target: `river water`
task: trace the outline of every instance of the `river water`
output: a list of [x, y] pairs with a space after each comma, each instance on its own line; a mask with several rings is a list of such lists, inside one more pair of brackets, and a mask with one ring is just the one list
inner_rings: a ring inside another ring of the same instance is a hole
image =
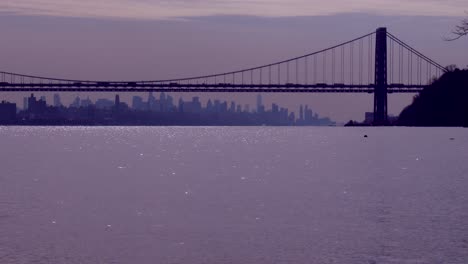
[[304, 263], [362, 263], [366, 264], [395, 263], [468, 264], [468, 130], [455, 128], [343, 128], [200, 127], [86, 128], [0, 127], [0, 264], [96, 263], [187, 264], [234, 263], [239, 264]]

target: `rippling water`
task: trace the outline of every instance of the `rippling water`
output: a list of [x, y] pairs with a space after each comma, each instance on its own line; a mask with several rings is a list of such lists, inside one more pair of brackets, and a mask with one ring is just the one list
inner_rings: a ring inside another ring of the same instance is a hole
[[77, 128], [0, 127], [0, 264], [97, 263], [187, 264], [232, 263], [247, 264], [294, 263], [461, 263], [468, 263], [468, 133], [467, 129], [350, 128]]

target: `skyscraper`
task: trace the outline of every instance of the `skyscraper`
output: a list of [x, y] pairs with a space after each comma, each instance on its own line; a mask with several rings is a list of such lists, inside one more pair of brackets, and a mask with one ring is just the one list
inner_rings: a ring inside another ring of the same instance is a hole
[[54, 94], [54, 106], [56, 107], [60, 107], [62, 106], [61, 99], [59, 94]]
[[179, 99], [178, 107], [178, 111], [180, 112], [184, 112], [184, 100], [183, 102], [182, 98]]
[[150, 92], [148, 98], [148, 106], [149, 110], [153, 111], [155, 110], [156, 98], [154, 97], [152, 92]]
[[236, 110], [236, 105], [234, 101], [232, 101], [230, 106], [229, 111], [230, 112], [234, 113]]
[[28, 110], [28, 97], [24, 97], [23, 100], [23, 110]]
[[304, 120], [304, 112], [303, 105], [300, 105], [300, 113], [299, 120], [302, 120], [300, 121]]
[[258, 94], [257, 97], [257, 111], [258, 113], [262, 113], [263, 111], [262, 97], [261, 94]]
[[212, 99], [209, 99], [206, 106], [206, 111], [208, 112], [212, 112], [213, 110], [213, 104], [211, 100]]
[[164, 92], [161, 92], [160, 97], [160, 111], [162, 112], [166, 112], [167, 108], [166, 101], [166, 96]]
[[120, 98], [118, 94], [115, 96], [115, 109], [118, 111], [120, 107]]

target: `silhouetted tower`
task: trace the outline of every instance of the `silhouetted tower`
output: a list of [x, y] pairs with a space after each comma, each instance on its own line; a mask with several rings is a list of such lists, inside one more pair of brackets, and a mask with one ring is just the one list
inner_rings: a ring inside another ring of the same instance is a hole
[[373, 121], [374, 125], [385, 125], [387, 122], [387, 28], [378, 28], [376, 32], [376, 46], [375, 69], [375, 80], [374, 103], [374, 116]]
[[115, 108], [118, 112], [119, 111], [120, 105], [120, 98], [118, 94], [115, 96]]

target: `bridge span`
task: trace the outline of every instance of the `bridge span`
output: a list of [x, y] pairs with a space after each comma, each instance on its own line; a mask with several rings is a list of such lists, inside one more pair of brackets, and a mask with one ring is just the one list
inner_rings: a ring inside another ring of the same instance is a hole
[[261, 66], [223, 73], [200, 76], [159, 80], [131, 81], [98, 81], [63, 79], [29, 75], [0, 71], [0, 92], [137, 92], [178, 92], [205, 93], [209, 92], [228, 93], [374, 93], [374, 121], [376, 125], [387, 124], [387, 95], [391, 93], [418, 93], [431, 84], [433, 80], [440, 77], [447, 69], [388, 32], [386, 28], [380, 28], [376, 31], [322, 50], [297, 57]]

